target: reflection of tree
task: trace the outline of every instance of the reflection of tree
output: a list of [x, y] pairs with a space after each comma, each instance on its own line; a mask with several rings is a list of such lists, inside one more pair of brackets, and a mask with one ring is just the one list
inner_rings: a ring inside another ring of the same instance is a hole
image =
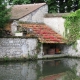
[[80, 77], [76, 75], [76, 71], [77, 73], [76, 68], [76, 64], [74, 67], [73, 65], [72, 71], [67, 71], [65, 75], [62, 80], [80, 80]]

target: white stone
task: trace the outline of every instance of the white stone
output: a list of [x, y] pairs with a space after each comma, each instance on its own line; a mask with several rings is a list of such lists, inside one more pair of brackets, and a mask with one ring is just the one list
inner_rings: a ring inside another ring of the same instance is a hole
[[[63, 51], [62, 49], [62, 53], [66, 54], [70, 56], [75, 56], [80, 57], [80, 40], [77, 40], [77, 44], [76, 49], [72, 47], [74, 46], [64, 46]], [[77, 48], [77, 52], [76, 50]]]
[[41, 44], [41, 49], [39, 55], [38, 53], [38, 58], [43, 58], [43, 53], [44, 55], [43, 48], [43, 44]]
[[17, 30], [18, 23], [15, 21], [11, 24], [11, 33], [14, 35]]
[[13, 43], [13, 40], [9, 40], [9, 43]]
[[[19, 57], [17, 58], [22, 57], [23, 58], [24, 57], [28, 57], [28, 52], [30, 56], [31, 55], [34, 55], [35, 57], [37, 43], [37, 39], [33, 38], [35, 39], [31, 38], [26, 39], [16, 38], [1, 38], [3, 42], [0, 43], [1, 44], [2, 44], [0, 47], [0, 58], [4, 58], [5, 54], [6, 55], [11, 58], [11, 56], [14, 57]], [[8, 41], [7, 42], [7, 40], [8, 40]], [[6, 42], [6, 43], [5, 44], [5, 42]], [[15, 42], [16, 42], [16, 43], [15, 44]], [[3, 44], [4, 44], [4, 45], [3, 46]], [[22, 45], [22, 46], [21, 47], [21, 45]]]
[[23, 36], [23, 33], [15, 33], [15, 36]]

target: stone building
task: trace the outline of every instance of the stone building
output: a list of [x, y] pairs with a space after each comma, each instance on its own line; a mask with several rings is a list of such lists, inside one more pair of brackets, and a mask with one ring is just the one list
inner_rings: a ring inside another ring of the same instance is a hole
[[[16, 21], [20, 23], [18, 24], [18, 25], [15, 23], [16, 24], [12, 23], [10, 23], [7, 27], [6, 25], [6, 30], [12, 31], [11, 32], [13, 36], [14, 36], [17, 30], [18, 30], [18, 26], [19, 25], [21, 28], [25, 28], [27, 30], [27, 34], [26, 32], [25, 36], [16, 36], [18, 37], [17, 39], [15, 35], [15, 38], [4, 38], [0, 39], [0, 51], [1, 55], [0, 56], [1, 58], [6, 56], [11, 57], [28, 57], [29, 55], [32, 56], [36, 56], [36, 53], [38, 58], [43, 58], [43, 55], [51, 55], [61, 53], [61, 47], [60, 45], [64, 44], [64, 41], [62, 36], [55, 31], [55, 29], [53, 30], [51, 26], [50, 28], [50, 25], [44, 23], [44, 17], [46, 13], [47, 15], [48, 11], [48, 5], [47, 7], [46, 3], [38, 3], [36, 4], [18, 5], [14, 5], [11, 10], [11, 21], [17, 20]], [[54, 25], [55, 27], [55, 24]]]
[[46, 3], [38, 3], [36, 4], [29, 4], [25, 5], [27, 4], [19, 5], [14, 5], [11, 10], [11, 20], [18, 20], [23, 22], [34, 23], [43, 23], [44, 17], [44, 15], [48, 13], [48, 7]]

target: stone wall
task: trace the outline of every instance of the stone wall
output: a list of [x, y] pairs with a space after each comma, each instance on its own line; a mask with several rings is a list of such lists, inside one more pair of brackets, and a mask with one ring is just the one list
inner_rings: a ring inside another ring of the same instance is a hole
[[77, 40], [77, 44], [75, 49], [73, 46], [64, 45], [63, 48], [62, 53], [67, 54], [65, 55], [73, 56], [80, 57], [80, 40]]
[[33, 38], [24, 39], [26, 38], [23, 39], [19, 38], [0, 38], [0, 58], [2, 58], [6, 57], [6, 56], [10, 58], [15, 58], [13, 57], [19, 58], [28, 57], [29, 55], [34, 56], [36, 53], [37, 39]]
[[66, 20], [61, 17], [51, 17], [49, 18], [44, 18], [44, 23], [50, 27], [51, 28], [58, 33], [63, 36], [64, 34], [65, 29], [64, 26], [64, 21]]
[[48, 13], [48, 7], [49, 6], [45, 5], [40, 8], [31, 13], [24, 17], [18, 20], [21, 21], [33, 23], [43, 23], [43, 21], [44, 15]]

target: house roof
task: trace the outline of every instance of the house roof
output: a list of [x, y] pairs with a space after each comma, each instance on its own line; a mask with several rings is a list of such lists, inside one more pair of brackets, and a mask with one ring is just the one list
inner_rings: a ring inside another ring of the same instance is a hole
[[43, 43], [65, 43], [63, 37], [51, 29], [51, 28], [44, 24], [21, 24], [22, 27], [29, 28], [33, 30], [33, 34], [38, 37], [39, 41]]
[[47, 4], [45, 3], [39, 3], [35, 4], [29, 4], [25, 5], [27, 4], [20, 5], [16, 5], [12, 6], [11, 10], [11, 14], [10, 12], [11, 16], [11, 19], [19, 19], [27, 15], [41, 7]]

